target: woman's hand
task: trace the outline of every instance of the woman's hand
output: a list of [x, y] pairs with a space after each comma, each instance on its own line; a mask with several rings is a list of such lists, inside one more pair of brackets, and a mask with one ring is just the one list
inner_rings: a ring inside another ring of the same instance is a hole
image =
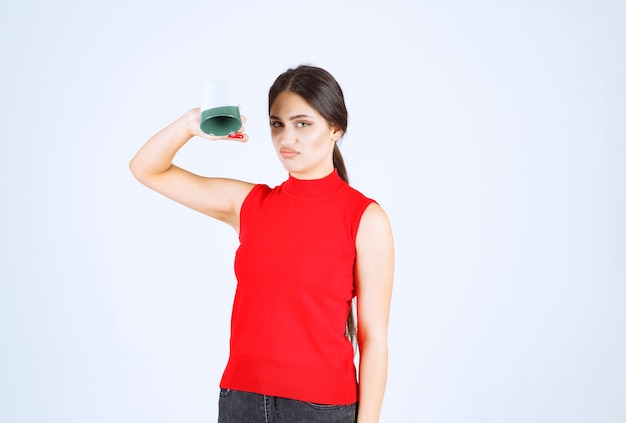
[[[224, 136], [212, 136], [205, 133], [200, 129], [200, 122], [201, 112], [200, 108], [195, 108], [190, 110], [183, 115], [183, 118], [186, 122], [190, 137], [195, 136], [201, 137], [212, 141], [221, 140], [236, 141], [246, 143], [249, 139], [248, 135], [245, 132], [245, 126], [243, 126], [235, 133]], [[242, 122], [244, 125], [248, 119], [242, 114]]]

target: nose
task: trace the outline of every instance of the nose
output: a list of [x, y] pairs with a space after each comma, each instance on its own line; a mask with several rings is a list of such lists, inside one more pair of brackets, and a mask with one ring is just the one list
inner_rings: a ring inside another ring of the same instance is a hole
[[278, 136], [278, 140], [277, 140], [280, 145], [290, 145], [296, 142], [296, 135], [294, 130], [293, 129], [288, 127], [284, 127]]

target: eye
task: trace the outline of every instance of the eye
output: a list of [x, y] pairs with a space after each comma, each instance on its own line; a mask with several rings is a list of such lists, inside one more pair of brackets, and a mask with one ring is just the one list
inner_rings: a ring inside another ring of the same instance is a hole
[[296, 125], [298, 128], [302, 128], [307, 127], [311, 125], [310, 123], [306, 122], [305, 122], [300, 121], [296, 123]]
[[282, 122], [278, 121], [271, 121], [270, 124], [271, 127], [275, 128], [279, 128], [283, 126]]

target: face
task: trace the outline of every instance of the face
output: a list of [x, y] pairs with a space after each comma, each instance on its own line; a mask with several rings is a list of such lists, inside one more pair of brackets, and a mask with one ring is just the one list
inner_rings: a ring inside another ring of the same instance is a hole
[[300, 96], [290, 92], [283, 92], [276, 97], [270, 111], [270, 121], [272, 141], [281, 162], [287, 171], [294, 177], [301, 179], [320, 179], [330, 174], [334, 169], [332, 157], [335, 142], [342, 136], [342, 131], [328, 124], [325, 119]]

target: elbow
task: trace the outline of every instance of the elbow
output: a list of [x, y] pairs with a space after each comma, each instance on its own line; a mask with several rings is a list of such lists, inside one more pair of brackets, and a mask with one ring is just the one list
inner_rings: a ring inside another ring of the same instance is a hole
[[134, 160], [135, 160], [133, 157], [129, 163], [129, 168], [132, 175], [136, 177], [136, 166]]
[[143, 183], [145, 179], [144, 175], [146, 174], [142, 171], [142, 168], [136, 157], [137, 156], [133, 157], [129, 163], [129, 168], [132, 175], [139, 181]]
[[155, 172], [153, 168], [149, 164], [149, 162], [147, 162], [140, 157], [135, 156], [129, 163], [129, 168], [131, 173], [135, 178], [138, 181], [142, 184], [150, 188], [154, 189], [159, 179], [163, 174], [165, 172]]
[[366, 350], [371, 350], [386, 351], [388, 348], [388, 340], [387, 331], [385, 330], [371, 331], [373, 330], [359, 330], [357, 334], [359, 348], [361, 351]]

